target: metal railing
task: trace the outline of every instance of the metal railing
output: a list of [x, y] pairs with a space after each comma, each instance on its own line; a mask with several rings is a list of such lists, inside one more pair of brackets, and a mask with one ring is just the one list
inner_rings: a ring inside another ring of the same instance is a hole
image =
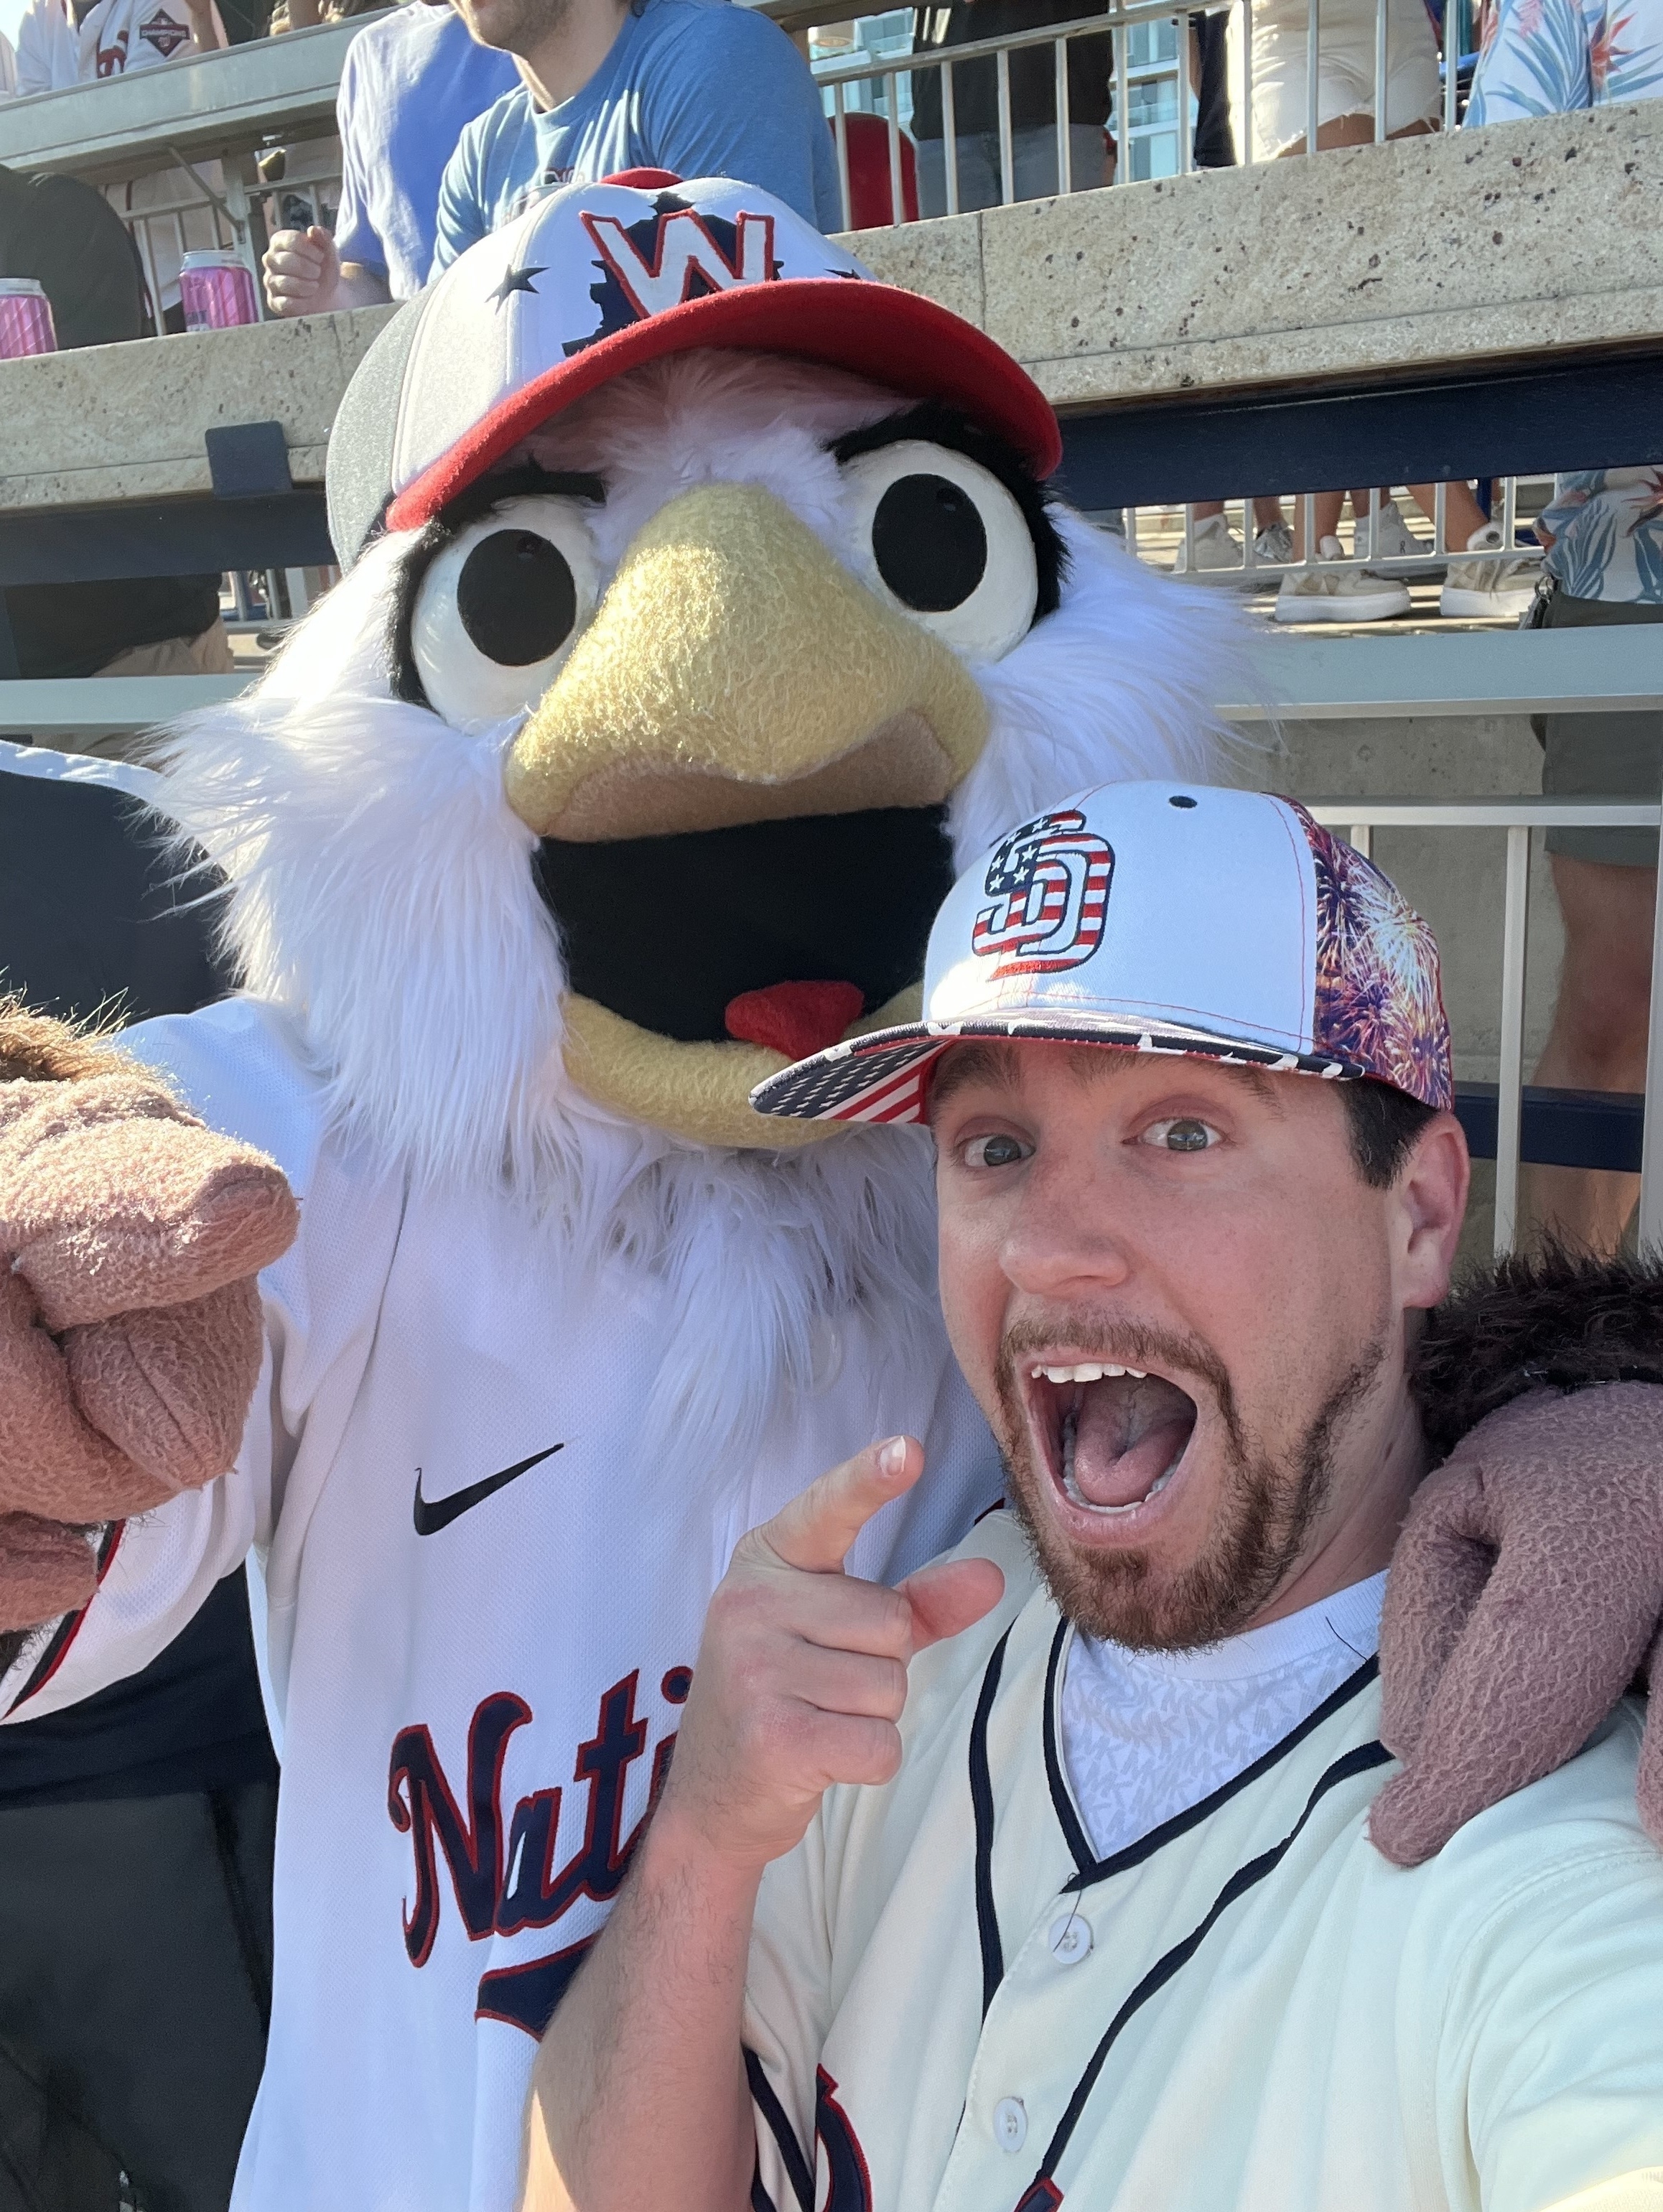
[[[1335, 799], [1305, 802], [1318, 822], [1342, 832], [1365, 855], [1371, 852], [1374, 830], [1384, 828], [1505, 832], [1507, 844], [1500, 997], [1500, 1050], [1493, 1243], [1498, 1258], [1512, 1249], [1517, 1237], [1524, 1079], [1524, 1050], [1531, 832], [1557, 827], [1658, 829], [1663, 811], [1659, 803], [1522, 798], [1442, 800]], [[1658, 900], [1654, 928], [1637, 1237], [1641, 1249], [1663, 1252], [1663, 899]]]

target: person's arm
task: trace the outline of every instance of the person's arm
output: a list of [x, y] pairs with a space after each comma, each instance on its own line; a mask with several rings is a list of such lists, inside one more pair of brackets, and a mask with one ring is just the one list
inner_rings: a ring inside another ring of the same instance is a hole
[[392, 297], [385, 276], [360, 264], [342, 260], [333, 236], [323, 226], [314, 225], [304, 231], [283, 230], [273, 235], [262, 264], [267, 299], [273, 313], [283, 317], [308, 315], [387, 302]]
[[435, 245], [430, 279], [436, 276], [465, 250], [488, 233], [491, 226], [482, 199], [480, 180], [483, 161], [481, 130], [495, 110], [489, 110], [464, 128], [443, 173], [440, 181], [435, 226]]
[[651, 161], [687, 178], [723, 176], [756, 185], [784, 201], [808, 222], [817, 223], [827, 210], [817, 203], [816, 164], [823, 170], [831, 138], [812, 74], [786, 34], [765, 16], [747, 8], [697, 9], [683, 35], [657, 48], [652, 76], [642, 88], [642, 111]]
[[[342, 148], [341, 192], [332, 230], [335, 250], [342, 264], [343, 277], [356, 291], [366, 277], [383, 287], [382, 298], [392, 296], [385, 249], [372, 219], [373, 183], [366, 161], [366, 139], [374, 136], [360, 119], [361, 111], [373, 116], [377, 104], [377, 88], [361, 86], [360, 77], [361, 33], [348, 48], [337, 99], [337, 134]], [[368, 303], [355, 296], [350, 305]]]
[[[688, 2212], [744, 2212], [756, 2156], [740, 2031], [751, 1922], [764, 1869], [797, 1847], [834, 1783], [882, 1784], [899, 1768], [907, 1661], [918, 1650], [972, 1624], [998, 1601], [1004, 1578], [990, 1560], [964, 1558], [924, 1569], [893, 1590], [845, 1575], [842, 1562], [865, 1522], [922, 1473], [922, 1447], [902, 1437], [871, 1448], [820, 1480], [766, 1526], [744, 1537], [711, 1605], [668, 1779], [613, 1916], [548, 2029], [535, 2067], [528, 2117], [521, 2212], [637, 2212], [650, 2205]], [[643, 2124], [642, 2084], [652, 2084], [650, 2123]]]
[[15, 43], [16, 89], [19, 96], [31, 96], [54, 88], [50, 50], [53, 27], [47, 13], [56, 0], [31, 0], [19, 21]]
[[191, 51], [197, 54], [209, 53], [228, 47], [229, 41], [215, 0], [185, 0], [191, 25]]

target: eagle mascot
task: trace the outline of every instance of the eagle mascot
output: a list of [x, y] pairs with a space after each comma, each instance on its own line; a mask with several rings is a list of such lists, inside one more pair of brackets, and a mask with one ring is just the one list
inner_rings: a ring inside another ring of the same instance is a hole
[[[1151, 576], [1047, 491], [1059, 432], [1038, 389], [986, 337], [934, 304], [885, 285], [762, 191], [639, 173], [556, 191], [466, 254], [381, 333], [343, 401], [328, 460], [331, 526], [345, 573], [250, 695], [172, 733], [160, 800], [177, 836], [217, 870], [239, 994], [101, 1042], [14, 1012], [0, 1037], [0, 1715], [46, 1715], [144, 1667], [246, 1557], [258, 1562], [267, 1686], [281, 1757], [270, 2043], [233, 2201], [245, 2212], [502, 2212], [515, 2195], [519, 2119], [536, 2042], [617, 1890], [688, 1694], [705, 1605], [738, 1535], [877, 1433], [919, 1434], [932, 1472], [866, 1530], [852, 1566], [893, 1577], [954, 1540], [1003, 1490], [992, 1443], [950, 1359], [935, 1304], [929, 1137], [764, 1119], [748, 1093], [794, 1058], [913, 1012], [929, 924], [962, 857], [1081, 787], [1116, 776], [1216, 775], [1228, 633], [1208, 599]], [[1454, 1632], [1417, 1662], [1418, 1728]]]

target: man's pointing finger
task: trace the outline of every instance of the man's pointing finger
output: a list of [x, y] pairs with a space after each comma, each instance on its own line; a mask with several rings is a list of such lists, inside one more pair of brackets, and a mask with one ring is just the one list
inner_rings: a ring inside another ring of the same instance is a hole
[[924, 1469], [924, 1452], [917, 1440], [902, 1435], [874, 1444], [816, 1480], [759, 1532], [768, 1549], [783, 1563], [804, 1571], [840, 1573], [847, 1553], [865, 1523], [886, 1504], [912, 1486]]

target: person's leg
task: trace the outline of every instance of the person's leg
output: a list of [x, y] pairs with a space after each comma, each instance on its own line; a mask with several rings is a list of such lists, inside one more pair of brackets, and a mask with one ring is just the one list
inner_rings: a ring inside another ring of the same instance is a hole
[[[1551, 1036], [1533, 1079], [1545, 1085], [1637, 1091], [1643, 1087], [1658, 842], [1656, 832], [1563, 827], [1545, 835], [1565, 929], [1565, 951]], [[1563, 798], [1629, 797], [1655, 799], [1663, 783], [1663, 713], [1545, 714], [1533, 724], [1544, 749], [1543, 794]], [[1523, 1185], [1526, 1220], [1606, 1253], [1616, 1249], [1638, 1192], [1634, 1176], [1539, 1168], [1527, 1172]], [[1540, 606], [1541, 626], [1552, 629], [1663, 625], [1663, 604], [1579, 599], [1555, 587]]]
[[[1655, 868], [1587, 860], [1556, 852], [1550, 858], [1565, 933], [1565, 947], [1551, 1030], [1534, 1076], [1535, 1083], [1551, 1087], [1636, 1093], [1644, 1089], [1656, 878]], [[1539, 1229], [1605, 1255], [1616, 1252], [1638, 1198], [1638, 1177], [1614, 1172], [1537, 1167], [1528, 1171], [1526, 1212]]]
[[[1346, 494], [1342, 490], [1316, 493], [1311, 500], [1314, 520], [1314, 534], [1318, 543], [1335, 536]], [[1293, 538], [1295, 560], [1305, 559], [1305, 529], [1307, 495], [1296, 495], [1294, 501]]]
[[[979, 210], [999, 204], [998, 140], [995, 135], [958, 133], [956, 138], [959, 213]], [[917, 143], [917, 177], [920, 218], [943, 216], [948, 211], [945, 183], [945, 142], [941, 139], [922, 139]]]
[[[1453, 481], [1445, 485], [1445, 545], [1443, 550], [1459, 551], [1466, 550], [1475, 535], [1486, 528], [1486, 520], [1469, 484], [1464, 481]], [[1411, 483], [1407, 488], [1428, 520], [1435, 520], [1436, 486], [1431, 483]]]
[[50, 2069], [29, 2049], [0, 2042], [0, 2212], [134, 2212], [138, 2199], [117, 2157], [83, 2124], [59, 2095]]
[[146, 2212], [223, 2212], [263, 2061], [270, 1974], [269, 1884], [276, 1784], [262, 1780], [223, 1791], [0, 1808], [0, 2041], [33, 2054], [75, 2118], [111, 2148], [137, 2183]]
[[[1059, 190], [1056, 132], [1053, 125], [1047, 125], [1014, 131], [1012, 139], [1014, 198], [1024, 201], [1055, 195]], [[1098, 126], [1070, 125], [1070, 191], [1098, 189], [1105, 184], [1103, 132]], [[995, 187], [992, 204], [997, 204], [997, 140], [992, 151]]]
[[944, 216], [946, 211], [944, 140], [938, 138], [920, 137], [915, 141], [916, 180], [920, 219], [929, 219]]

